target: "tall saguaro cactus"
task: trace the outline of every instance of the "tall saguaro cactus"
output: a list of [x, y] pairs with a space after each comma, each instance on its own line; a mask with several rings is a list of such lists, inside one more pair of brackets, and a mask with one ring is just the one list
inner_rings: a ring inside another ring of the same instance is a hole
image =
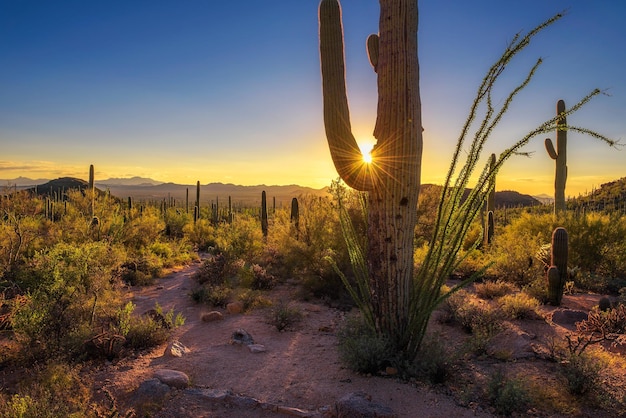
[[556, 162], [555, 181], [555, 199], [554, 206], [555, 214], [566, 210], [565, 195], [565, 188], [567, 177], [567, 159], [566, 155], [567, 147], [567, 121], [564, 115], [566, 108], [563, 100], [557, 101], [557, 116], [558, 118], [556, 126], [556, 151], [550, 138], [545, 139], [545, 146], [549, 156]]
[[328, 144], [336, 170], [347, 185], [355, 189], [368, 192], [368, 245], [366, 258], [370, 279], [369, 285], [372, 314], [377, 331], [387, 337], [397, 349], [402, 350], [409, 344], [412, 337], [408, 331], [410, 297], [413, 272], [413, 238], [417, 215], [417, 203], [420, 187], [422, 144], [421, 106], [420, 102], [417, 45], [418, 11], [417, 0], [380, 0], [379, 34], [368, 37], [367, 45], [370, 61], [377, 75], [378, 95], [378, 108], [374, 136], [378, 140], [371, 153], [372, 162], [366, 164], [351, 130], [345, 79], [345, 66], [341, 9], [338, 0], [322, 0], [319, 9], [320, 49], [325, 127]]
[[553, 231], [551, 245], [551, 264], [547, 272], [548, 296], [549, 302], [556, 306], [560, 305], [562, 298], [565, 284], [567, 280], [568, 248], [568, 234], [565, 228], [559, 227]]

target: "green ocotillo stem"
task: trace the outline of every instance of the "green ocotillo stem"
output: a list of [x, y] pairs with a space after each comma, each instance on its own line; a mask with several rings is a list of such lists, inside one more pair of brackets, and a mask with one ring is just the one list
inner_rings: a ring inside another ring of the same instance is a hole
[[261, 214], [261, 222], [262, 232], [264, 237], [267, 237], [268, 233], [268, 226], [267, 205], [266, 192], [262, 190]]
[[[487, 218], [485, 219], [485, 223], [483, 233], [483, 247], [487, 247], [492, 241], [495, 230], [494, 212], [495, 210], [495, 176], [492, 176], [490, 182], [489, 187], [490, 191], [487, 197]], [[489, 161], [490, 167], [490, 171], [494, 170], [496, 162], [496, 155], [492, 153]]]
[[[558, 282], [551, 283], [550, 280], [555, 281], [555, 279], [548, 276], [550, 295], [549, 294], [550, 302], [555, 305], [560, 305], [565, 284], [567, 280], [568, 248], [568, 234], [566, 229], [562, 227], [558, 227], [553, 232], [551, 246], [551, 267], [555, 267], [558, 271]], [[551, 286], [558, 285], [555, 292], [551, 290]]]
[[556, 167], [555, 172], [555, 200], [554, 207], [555, 213], [565, 211], [566, 207], [565, 198], [565, 189], [567, 177], [567, 123], [566, 118], [563, 114], [565, 111], [565, 104], [563, 100], [557, 101], [557, 115], [558, 117], [556, 129], [556, 150], [550, 138], [545, 139], [545, 147], [550, 157], [555, 160]]

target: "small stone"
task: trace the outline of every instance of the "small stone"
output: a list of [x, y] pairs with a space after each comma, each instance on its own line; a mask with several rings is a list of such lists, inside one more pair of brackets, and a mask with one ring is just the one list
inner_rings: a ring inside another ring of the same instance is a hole
[[162, 369], [155, 371], [155, 376], [160, 382], [174, 388], [183, 389], [189, 387], [189, 377], [184, 373], [179, 371], [166, 369]]
[[250, 344], [249, 346], [248, 344], [248, 348], [251, 353], [259, 353], [266, 352], [267, 350], [265, 346], [261, 344]]
[[356, 392], [343, 396], [336, 404], [336, 412], [338, 417], [358, 417], [397, 418], [397, 414], [390, 408], [384, 405], [372, 402], [371, 397], [363, 392]]
[[222, 313], [218, 311], [213, 311], [202, 314], [201, 319], [204, 322], [212, 322], [217, 321], [225, 319], [224, 318]]
[[168, 345], [165, 351], [165, 355], [168, 355], [173, 357], [177, 357], [179, 358], [186, 354], [190, 351], [185, 345], [176, 340], [175, 340], [168, 344]]
[[238, 301], [227, 304], [226, 311], [230, 314], [238, 314], [243, 312], [244, 310], [244, 306], [243, 302], [239, 301]]
[[398, 371], [397, 368], [393, 367], [386, 367], [385, 373], [390, 376], [394, 376], [397, 375]]
[[250, 345], [254, 344], [254, 341], [252, 337], [248, 332], [241, 328], [233, 332], [231, 339], [231, 344], [235, 344]]

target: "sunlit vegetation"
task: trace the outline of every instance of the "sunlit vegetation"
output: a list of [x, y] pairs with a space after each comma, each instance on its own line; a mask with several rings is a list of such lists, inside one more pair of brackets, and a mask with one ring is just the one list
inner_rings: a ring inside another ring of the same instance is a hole
[[[266, 321], [278, 329], [296, 333], [301, 313], [286, 300], [273, 306], [267, 296], [278, 286], [294, 285], [300, 299], [352, 310], [354, 314], [337, 333], [340, 355], [345, 365], [358, 372], [376, 374], [395, 369], [399, 377], [443, 385], [467, 359], [491, 356], [506, 363], [509, 353], [488, 354], [487, 346], [509, 321], [536, 320], [546, 299], [546, 275], [551, 231], [558, 225], [567, 228], [570, 237], [567, 293], [592, 292], [609, 296], [611, 302], [604, 311], [596, 311], [580, 332], [554, 344], [557, 378], [566, 383], [557, 392], [533, 391], [533, 376], [511, 374], [486, 376], [481, 396], [501, 414], [514, 413], [522, 403], [535, 402], [556, 413], [568, 413], [567, 408], [581, 408], [582, 397], [572, 406], [571, 397], [608, 396], [613, 407], [622, 405], [617, 397], [598, 390], [609, 365], [620, 368], [594, 340], [609, 332], [614, 343], [624, 331], [623, 307], [626, 291], [626, 216], [620, 211], [569, 211], [557, 221], [548, 206], [496, 210], [494, 238], [487, 248], [473, 246], [482, 237], [482, 220], [476, 219], [459, 254], [463, 261], [449, 279], [454, 283], [488, 266], [480, 281], [452, 295], [438, 308], [437, 325], [459, 329], [466, 341], [457, 347], [447, 346], [445, 335], [428, 332], [418, 358], [413, 363], [398, 357], [387, 342], [364, 325], [336, 270], [342, 271], [348, 281], [355, 279], [341, 228], [337, 201], [331, 197], [298, 196], [297, 224], [289, 208], [271, 208], [268, 212], [268, 235], [263, 236], [259, 208], [240, 208], [230, 216], [214, 216], [215, 209], [203, 208], [198, 218], [175, 202], [135, 202], [130, 208], [126, 202], [104, 193], [95, 197], [93, 217], [89, 193], [70, 190], [56, 200], [5, 189], [0, 202], [0, 325], [3, 330], [0, 362], [6, 367], [38, 367], [28, 384], [2, 389], [0, 411], [10, 417], [49, 406], [57, 399], [72, 399], [56, 407], [61, 414], [87, 416], [102, 408], [89, 401], [89, 386], [78, 373], [81, 364], [119, 358], [166, 343], [173, 329], [185, 322], [180, 313], [155, 306], [150, 315], [144, 315], [122, 297], [127, 287], [151, 285], [170, 268], [201, 259], [190, 299], [221, 310], [230, 302], [241, 302], [244, 312], [267, 307]], [[435, 197], [426, 192], [421, 195], [415, 239], [417, 265], [427, 248], [436, 212]], [[334, 182], [333, 195], [341, 196], [345, 211], [358, 231], [365, 230], [360, 194]], [[69, 387], [80, 389], [72, 398]]]

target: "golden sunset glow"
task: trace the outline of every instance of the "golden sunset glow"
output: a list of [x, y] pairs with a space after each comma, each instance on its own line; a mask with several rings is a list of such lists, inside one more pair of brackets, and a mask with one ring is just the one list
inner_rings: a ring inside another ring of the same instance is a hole
[[373, 148], [374, 144], [374, 143], [367, 141], [369, 142], [363, 142], [359, 143], [359, 147], [361, 151], [362, 155], [363, 161], [364, 162], [368, 164], [372, 163], [372, 157], [371, 152]]

